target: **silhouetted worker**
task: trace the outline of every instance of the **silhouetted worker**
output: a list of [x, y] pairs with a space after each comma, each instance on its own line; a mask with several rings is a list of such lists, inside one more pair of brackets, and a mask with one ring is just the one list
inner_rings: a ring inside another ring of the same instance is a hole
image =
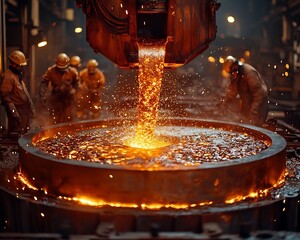
[[86, 67], [80, 72], [80, 82], [77, 94], [77, 117], [87, 119], [92, 118], [94, 119], [99, 118], [102, 105], [102, 94], [105, 83], [105, 77], [102, 71], [98, 67], [98, 62], [94, 59], [90, 59], [87, 63]]
[[[44, 74], [40, 85], [39, 94], [41, 103], [45, 105], [45, 107], [48, 102], [51, 118], [53, 124], [72, 121], [75, 113], [74, 111], [75, 107], [75, 94], [77, 90], [78, 86], [78, 73], [76, 69], [70, 67], [70, 60], [69, 56], [64, 53], [59, 53], [56, 59], [56, 64], [52, 65]], [[51, 83], [51, 93], [48, 100], [46, 95], [49, 85]]]
[[229, 103], [239, 95], [240, 103], [239, 109], [240, 111], [241, 122], [242, 122], [262, 127], [267, 118], [268, 112], [268, 92], [267, 87], [264, 81], [261, 76], [255, 68], [247, 63], [243, 63], [237, 59], [229, 55], [225, 60], [223, 66], [223, 75], [225, 74], [229, 77], [230, 81], [228, 88], [227, 87], [226, 97], [224, 101], [223, 106], [225, 106]]
[[2, 100], [8, 119], [8, 138], [17, 138], [21, 135], [29, 131], [32, 118], [35, 112], [33, 102], [24, 82], [24, 68], [27, 64], [27, 60], [23, 52], [17, 50], [12, 52], [8, 57], [9, 61], [9, 68], [3, 73], [0, 89], [1, 96]]

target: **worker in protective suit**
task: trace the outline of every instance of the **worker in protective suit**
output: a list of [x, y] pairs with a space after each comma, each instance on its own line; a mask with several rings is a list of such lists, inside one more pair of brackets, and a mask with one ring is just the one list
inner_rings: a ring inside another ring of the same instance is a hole
[[246, 123], [262, 127], [267, 118], [268, 112], [268, 92], [267, 87], [264, 81], [261, 76], [255, 68], [247, 63], [243, 63], [237, 59], [229, 55], [225, 60], [223, 64], [222, 74], [230, 80], [227, 90], [225, 100], [223, 100], [222, 106], [226, 106], [234, 99], [239, 95], [239, 100], [240, 122]]
[[12, 52], [11, 52], [8, 58], [9, 60], [9, 67], [4, 73], [2, 77], [0, 89], [1, 97], [8, 119], [8, 138], [17, 138], [23, 134], [29, 131], [32, 118], [35, 112], [33, 102], [24, 82], [24, 68], [27, 64], [27, 60], [23, 52], [17, 50]]
[[80, 81], [79, 86], [77, 94], [77, 115], [79, 119], [94, 119], [99, 118], [102, 106], [102, 94], [105, 83], [105, 77], [103, 73], [98, 66], [98, 62], [94, 59], [90, 59], [87, 63], [85, 68], [79, 73]]
[[[39, 94], [40, 100], [44, 107], [49, 107], [50, 115], [51, 120], [52, 118], [51, 124], [63, 123], [64, 122], [69, 122], [73, 120], [75, 115], [75, 96], [78, 86], [78, 73], [76, 69], [70, 67], [70, 60], [69, 56], [64, 53], [59, 53], [56, 59], [56, 63], [47, 69], [47, 71], [43, 74], [41, 84], [40, 82]], [[47, 91], [51, 84], [51, 93], [47, 98]]]

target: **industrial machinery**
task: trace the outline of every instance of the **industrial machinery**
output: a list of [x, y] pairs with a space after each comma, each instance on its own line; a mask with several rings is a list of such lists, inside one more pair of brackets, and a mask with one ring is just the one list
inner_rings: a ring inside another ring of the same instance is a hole
[[[202, 119], [198, 119], [179, 118], [159, 119], [158, 126], [175, 128], [175, 132], [180, 130], [187, 146], [182, 148], [181, 142], [175, 141], [163, 150], [167, 154], [178, 151], [175, 159], [179, 164], [174, 168], [165, 167], [147, 168], [134, 165], [112, 165], [111, 162], [122, 163], [127, 148], [109, 141], [118, 139], [117, 133], [124, 133], [123, 127], [130, 129], [136, 120], [120, 119], [111, 119], [62, 124], [39, 131], [26, 134], [19, 139], [19, 148], [5, 154], [5, 161], [1, 164], [0, 189], [0, 228], [15, 232], [38, 232], [59, 233], [55, 238], [70, 239], [70, 234], [97, 234], [99, 238], [116, 239], [154, 239], [160, 236], [170, 239], [206, 239], [221, 238], [223, 233], [233, 233], [239, 235], [228, 239], [248, 238], [254, 230], [272, 230], [299, 231], [299, 169], [292, 171], [298, 156], [290, 158], [290, 162], [286, 165], [286, 140], [281, 136], [268, 130], [247, 125]], [[101, 53], [122, 68], [134, 68], [138, 66], [138, 51], [140, 42], [165, 42], [165, 68], [175, 68], [185, 64], [204, 51], [215, 37], [216, 31], [215, 13], [220, 5], [214, 0], [124, 0], [75, 0], [86, 15], [87, 40], [95, 51]], [[212, 157], [210, 162], [186, 166], [180, 151], [185, 148], [186, 158], [193, 162], [196, 155], [212, 155], [217, 152], [215, 148], [202, 154], [201, 149], [208, 145], [206, 137], [200, 134], [202, 129], [214, 129], [213, 137], [220, 154], [227, 158], [226, 148], [221, 143], [223, 130], [228, 131], [228, 142], [237, 132], [239, 139], [245, 136], [267, 144], [265, 148], [253, 153], [251, 148], [246, 148], [241, 144], [235, 150], [235, 154], [251, 152], [250, 156], [240, 158], [233, 156], [225, 161], [218, 162]], [[90, 162], [73, 158], [73, 153], [89, 154], [96, 149], [107, 156], [105, 149], [111, 149], [109, 162]], [[45, 139], [51, 139], [46, 144], [51, 147], [62, 139], [68, 139], [63, 145], [56, 145], [57, 152], [52, 154], [39, 148], [36, 143]], [[141, 152], [132, 148], [133, 156], [130, 160], [133, 164], [140, 163]], [[113, 137], [93, 144], [91, 137], [98, 139], [108, 133]], [[65, 149], [71, 150], [65, 159], [57, 156]], [[200, 140], [195, 147], [196, 152], [190, 151], [194, 143], [193, 136]], [[146, 164], [152, 161], [145, 152], [143, 156]], [[80, 140], [82, 141], [78, 149], [72, 145]], [[265, 238], [273, 234], [262, 233], [260, 237]], [[68, 138], [75, 132], [80, 132], [75, 138]], [[159, 154], [155, 157], [162, 161]], [[212, 227], [211, 223], [218, 225]]]
[[90, 45], [96, 53], [100, 53], [122, 68], [133, 68], [138, 66], [138, 42], [144, 40], [151, 41], [164, 40], [166, 45], [165, 67], [175, 68], [183, 65], [190, 61], [208, 48], [210, 42], [215, 39], [217, 30], [216, 23], [216, 12], [220, 5], [216, 0], [205, 0], [201, 1], [195, 0], [140, 0], [134, 1], [124, 0], [114, 0], [110, 1], [106, 0], [92, 0], [88, 1], [82, 0], [76, 0], [78, 6], [81, 7], [86, 16], [86, 38]]

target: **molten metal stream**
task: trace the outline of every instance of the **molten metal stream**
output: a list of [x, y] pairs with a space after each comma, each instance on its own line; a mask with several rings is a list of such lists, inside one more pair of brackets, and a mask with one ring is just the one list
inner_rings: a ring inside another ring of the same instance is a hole
[[161, 89], [161, 86], [164, 68], [165, 46], [165, 42], [145, 42], [147, 43], [139, 42], [139, 70], [138, 74], [139, 88], [138, 115], [137, 117], [138, 121], [136, 128], [136, 134], [134, 138], [128, 140], [127, 145], [133, 147], [138, 148], [149, 149], [158, 148], [170, 145], [169, 142], [155, 136], [155, 130], [157, 118], [158, 107]]

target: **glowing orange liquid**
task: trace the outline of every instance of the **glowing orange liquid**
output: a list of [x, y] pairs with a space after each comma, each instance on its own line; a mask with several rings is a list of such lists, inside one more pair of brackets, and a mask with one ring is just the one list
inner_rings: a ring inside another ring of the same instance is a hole
[[129, 140], [126, 144], [132, 147], [148, 149], [151, 148], [157, 148], [169, 145], [170, 143], [156, 137], [155, 134], [155, 129], [157, 120], [159, 100], [160, 96], [162, 79], [164, 70], [165, 44], [164, 42], [148, 43], [139, 43], [139, 69], [138, 73], [139, 89], [138, 114], [138, 120], [136, 128], [136, 133], [135, 137]]

